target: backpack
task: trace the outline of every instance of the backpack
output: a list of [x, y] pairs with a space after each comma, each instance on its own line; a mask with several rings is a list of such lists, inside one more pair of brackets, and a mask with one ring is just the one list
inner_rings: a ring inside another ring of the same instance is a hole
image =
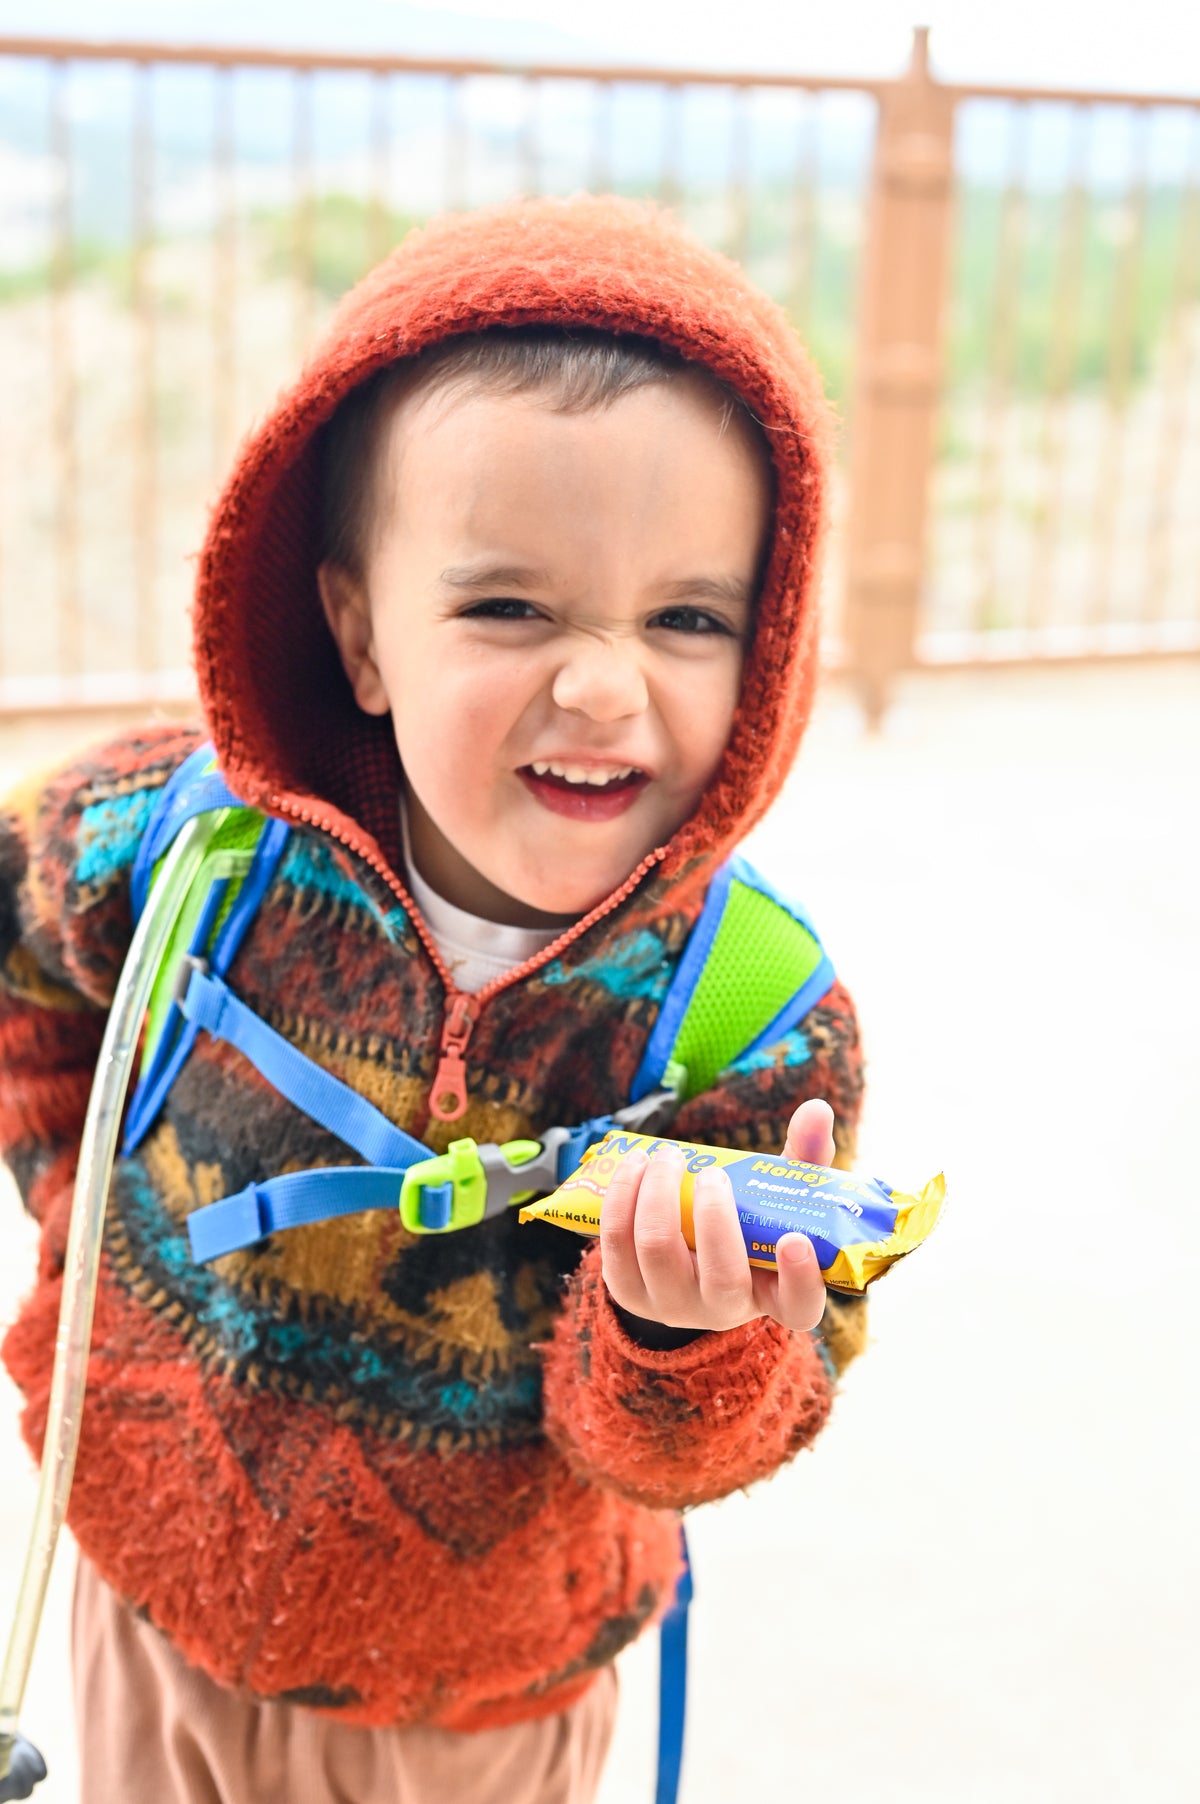
[[[685, 1099], [707, 1088], [728, 1065], [779, 1040], [828, 992], [834, 971], [805, 913], [774, 890], [746, 860], [735, 855], [718, 870], [679, 960], [625, 1105], [606, 1116], [550, 1127], [540, 1138], [482, 1145], [463, 1137], [440, 1155], [395, 1125], [361, 1095], [303, 1054], [236, 996], [225, 977], [280, 864], [292, 827], [242, 803], [220, 777], [212, 745], [204, 744], [186, 760], [163, 787], [143, 834], [130, 878], [137, 947], [154, 969], [140, 973], [140, 992], [147, 997], [139, 1077], [127, 1110], [122, 1150], [131, 1154], [147, 1135], [201, 1030], [236, 1047], [277, 1090], [356, 1152], [365, 1163], [284, 1174], [193, 1211], [187, 1222], [193, 1256], [200, 1263], [255, 1244], [268, 1234], [369, 1209], [398, 1207], [406, 1230], [417, 1234], [461, 1231], [563, 1183], [590, 1147], [614, 1126], [657, 1131]], [[656, 1804], [675, 1804], [682, 1758], [691, 1573], [681, 1524], [682, 1570], [673, 1604], [661, 1624], [659, 1740]], [[22, 1590], [10, 1652], [15, 1722], [40, 1606]], [[102, 1051], [80, 1168], [95, 1164], [88, 1137], [94, 1112], [111, 1140], [121, 1101], [100, 1093], [114, 1059]], [[115, 1035], [122, 1098], [137, 1035], [127, 1027]], [[58, 1521], [42, 1526], [37, 1579], [47, 1578]], [[18, 1776], [0, 1759], [0, 1799], [29, 1795], [9, 1786]], [[0, 1735], [0, 1756], [14, 1750], [41, 1759], [15, 1735]], [[60, 1446], [78, 1433], [78, 1410], [66, 1407]], [[95, 1271], [80, 1281], [89, 1334]], [[95, 1252], [100, 1226], [93, 1220], [86, 1232]], [[63, 1495], [44, 1514], [66, 1510]], [[48, 1426], [43, 1491], [52, 1437]]]

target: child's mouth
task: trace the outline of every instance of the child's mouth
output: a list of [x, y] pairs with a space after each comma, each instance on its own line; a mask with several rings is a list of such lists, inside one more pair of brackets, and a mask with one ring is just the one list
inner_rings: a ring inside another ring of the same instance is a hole
[[633, 766], [615, 767], [606, 772], [539, 760], [518, 770], [517, 774], [536, 800], [553, 812], [576, 819], [602, 821], [614, 818], [630, 808], [649, 780], [647, 773]]

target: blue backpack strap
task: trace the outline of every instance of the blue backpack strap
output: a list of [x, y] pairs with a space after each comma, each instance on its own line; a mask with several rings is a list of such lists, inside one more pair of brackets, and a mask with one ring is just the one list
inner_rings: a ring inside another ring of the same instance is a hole
[[381, 1208], [397, 1211], [404, 1170], [367, 1166], [322, 1168], [287, 1174], [246, 1188], [189, 1214], [186, 1222], [193, 1258], [201, 1263], [250, 1246], [272, 1232]]
[[680, 1536], [683, 1564], [672, 1605], [662, 1621], [660, 1632], [659, 1724], [655, 1804], [676, 1804], [682, 1763], [685, 1725], [687, 1679], [688, 1615], [694, 1592], [687, 1538], [681, 1521]]
[[201, 962], [193, 961], [181, 1011], [190, 1024], [237, 1048], [266, 1079], [295, 1106], [360, 1154], [370, 1164], [401, 1169], [434, 1156], [430, 1149], [394, 1124], [363, 1096], [299, 1050], [234, 995], [222, 979], [207, 972]]
[[[226, 918], [210, 947], [209, 941], [225, 901], [227, 882], [213, 883], [185, 956], [190, 962], [202, 961], [218, 976], [228, 969], [273, 877], [290, 832], [288, 824], [273, 820], [266, 822], [250, 866]], [[123, 1152], [133, 1151], [150, 1128], [194, 1043], [198, 1026], [185, 1020], [181, 998], [175, 997], [154, 1048], [140, 1076], [127, 1115]]]
[[217, 808], [242, 806], [216, 770], [214, 747], [207, 741], [200, 746], [180, 765], [160, 791], [139, 847], [131, 875], [131, 896], [134, 920], [138, 920], [144, 909], [154, 868], [186, 821], [194, 816]]
[[[291, 830], [286, 822], [259, 817], [230, 790], [215, 768], [213, 748], [206, 743], [189, 756], [163, 787], [143, 836], [131, 879], [131, 898], [136, 918], [146, 906], [156, 865], [184, 824], [198, 815], [223, 809], [238, 810], [262, 822], [252, 858], [223, 920], [229, 882], [213, 881], [186, 949], [189, 958], [202, 959], [220, 976], [229, 968], [274, 876]], [[179, 998], [173, 1000], [141, 1071], [127, 1111], [122, 1151], [129, 1155], [145, 1137], [193, 1046], [197, 1028], [185, 1020]]]
[[[230, 882], [223, 877], [212, 881], [176, 973], [175, 993], [128, 1109], [123, 1151], [130, 1154], [148, 1132], [201, 1030], [236, 1047], [282, 1095], [361, 1155], [368, 1166], [287, 1175], [194, 1212], [188, 1225], [194, 1247], [203, 1246], [206, 1259], [254, 1242], [272, 1230], [380, 1207], [396, 1208], [405, 1169], [433, 1156], [429, 1148], [393, 1124], [361, 1095], [296, 1048], [236, 996], [224, 977], [274, 875], [290, 831], [287, 823], [265, 819], [250, 862], [222, 922]], [[147, 902], [155, 866], [187, 819], [222, 808], [254, 816], [214, 770], [212, 747], [203, 745], [183, 763], [164, 787], [139, 848], [134, 906], [140, 912]], [[427, 1187], [428, 1213], [434, 1217], [440, 1198], [437, 1186]]]
[[718, 1074], [739, 1058], [780, 1040], [826, 994], [834, 981], [834, 969], [804, 909], [781, 894], [745, 858], [734, 856], [716, 872], [664, 1000], [630, 1092], [635, 1102], [672, 1079], [685, 1098], [709, 1087]]

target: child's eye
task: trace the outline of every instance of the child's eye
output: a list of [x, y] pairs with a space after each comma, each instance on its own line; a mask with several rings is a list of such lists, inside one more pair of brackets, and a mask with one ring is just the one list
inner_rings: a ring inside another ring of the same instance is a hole
[[481, 619], [526, 620], [539, 617], [537, 609], [527, 601], [511, 598], [489, 598], [472, 604], [463, 610], [460, 617]]
[[688, 634], [715, 634], [732, 636], [732, 629], [724, 620], [705, 610], [688, 606], [680, 606], [661, 611], [653, 617], [651, 624], [670, 631]]

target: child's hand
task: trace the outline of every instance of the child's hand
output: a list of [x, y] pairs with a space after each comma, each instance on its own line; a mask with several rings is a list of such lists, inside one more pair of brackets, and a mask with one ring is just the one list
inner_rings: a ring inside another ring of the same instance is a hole
[[[651, 1159], [641, 1152], [627, 1154], [608, 1186], [601, 1215], [602, 1274], [615, 1304], [632, 1316], [680, 1330], [724, 1330], [767, 1314], [790, 1329], [810, 1329], [819, 1323], [825, 1307], [825, 1289], [811, 1242], [798, 1232], [783, 1236], [778, 1243], [776, 1272], [750, 1266], [728, 1177], [719, 1166], [703, 1170], [695, 1179], [693, 1218], [696, 1252], [689, 1250], [681, 1229], [680, 1208], [683, 1156], [666, 1148]], [[796, 1110], [789, 1125], [783, 1156], [825, 1165], [834, 1161], [833, 1112], [825, 1102], [813, 1099]]]

